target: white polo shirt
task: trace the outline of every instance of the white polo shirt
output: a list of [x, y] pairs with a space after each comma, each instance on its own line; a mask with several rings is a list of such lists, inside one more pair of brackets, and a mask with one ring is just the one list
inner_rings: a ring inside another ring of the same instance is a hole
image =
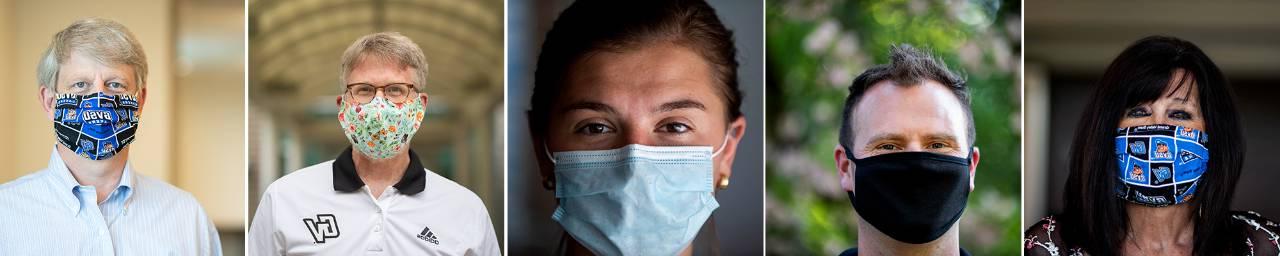
[[289, 174], [273, 182], [265, 191], [248, 233], [246, 249], [249, 255], [501, 255], [490, 218], [482, 202], [474, 193], [454, 182], [423, 168], [416, 154], [410, 149], [410, 164], [400, 181], [383, 192], [380, 198], [374, 199], [369, 189], [357, 175], [349, 146], [337, 159], [311, 166]]

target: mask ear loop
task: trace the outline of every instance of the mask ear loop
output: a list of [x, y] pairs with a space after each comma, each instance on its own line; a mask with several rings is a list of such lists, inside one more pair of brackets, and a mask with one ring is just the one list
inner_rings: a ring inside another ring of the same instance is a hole
[[722, 142], [722, 143], [719, 148], [715, 150], [711, 156], [713, 158], [717, 156], [718, 156], [719, 153], [723, 151], [723, 150], [727, 144], [728, 139], [731, 137], [727, 133]]
[[[554, 177], [550, 178], [546, 178], [544, 177], [542, 181], [543, 187], [548, 190], [555, 190], [555, 186], [556, 186]], [[553, 167], [557, 162], [555, 158], [551, 153], [545, 143], [543, 145], [544, 152], [548, 158], [553, 164]]]
[[543, 146], [544, 152], [548, 158], [553, 164], [553, 165], [557, 163], [556, 159], [555, 158], [549, 150], [549, 149], [544, 142]]
[[[714, 159], [721, 152], [722, 152], [727, 144], [728, 139], [731, 137], [727, 133], [722, 143], [718, 149], [714, 151], [711, 157]], [[715, 186], [721, 190], [727, 189], [729, 185], [729, 177], [727, 176], [721, 177], [720, 181]]]

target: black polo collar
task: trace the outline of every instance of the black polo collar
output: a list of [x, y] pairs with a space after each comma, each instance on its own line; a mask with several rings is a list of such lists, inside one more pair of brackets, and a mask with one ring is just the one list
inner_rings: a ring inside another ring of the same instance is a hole
[[[349, 146], [336, 158], [333, 164], [333, 186], [336, 191], [351, 192], [358, 190], [365, 185], [356, 172], [352, 155], [352, 147]], [[424, 168], [413, 150], [409, 148], [409, 164], [400, 180], [393, 186], [401, 193], [409, 195], [413, 195], [422, 192], [425, 188], [425, 179]]]

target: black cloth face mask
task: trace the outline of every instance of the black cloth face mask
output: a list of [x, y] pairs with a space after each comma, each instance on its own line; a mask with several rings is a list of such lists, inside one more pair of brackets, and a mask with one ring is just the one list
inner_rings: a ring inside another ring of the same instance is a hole
[[881, 232], [896, 240], [913, 244], [921, 244], [935, 240], [948, 231], [960, 217], [966, 205], [969, 192], [970, 168], [970, 159], [926, 152], [908, 152], [884, 154], [856, 160], [849, 151], [845, 152], [855, 165], [855, 191], [849, 193], [849, 198], [859, 216]]

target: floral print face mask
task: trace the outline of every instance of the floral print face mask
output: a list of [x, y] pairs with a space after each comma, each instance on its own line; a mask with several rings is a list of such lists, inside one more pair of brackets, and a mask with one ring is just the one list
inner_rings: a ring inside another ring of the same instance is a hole
[[355, 149], [367, 156], [374, 159], [384, 159], [392, 157], [406, 148], [411, 137], [419, 128], [424, 116], [424, 106], [420, 97], [414, 97], [403, 103], [393, 103], [383, 97], [376, 97], [366, 104], [349, 101], [344, 97], [342, 101], [338, 119], [348, 139]]

